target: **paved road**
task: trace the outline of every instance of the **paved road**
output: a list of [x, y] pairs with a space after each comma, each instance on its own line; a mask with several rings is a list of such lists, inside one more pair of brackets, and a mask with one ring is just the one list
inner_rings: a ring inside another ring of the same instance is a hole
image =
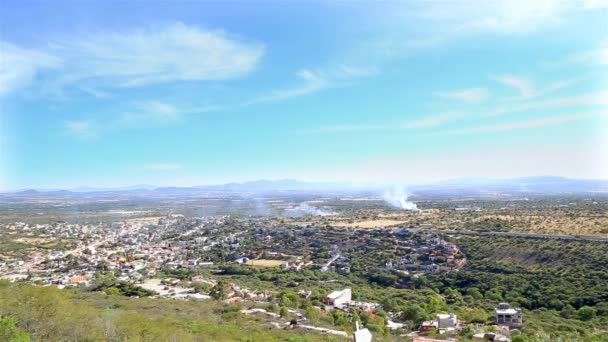
[[571, 240], [582, 240], [591, 241], [608, 242], [608, 237], [590, 236], [581, 235], [545, 234], [528, 233], [512, 232], [491, 232], [483, 231], [485, 232], [466, 230], [435, 230], [423, 229], [417, 230], [411, 229], [414, 231], [436, 233], [459, 235], [483, 235], [512, 237], [533, 238], [548, 239]]
[[338, 254], [335, 256], [326, 263], [321, 269], [322, 272], [327, 272], [332, 263], [336, 260], [342, 255], [340, 254]]

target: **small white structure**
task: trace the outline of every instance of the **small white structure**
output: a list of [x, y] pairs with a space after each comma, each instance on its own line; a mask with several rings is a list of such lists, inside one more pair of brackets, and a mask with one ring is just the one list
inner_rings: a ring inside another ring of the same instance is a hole
[[352, 292], [350, 288], [339, 291], [335, 291], [326, 296], [325, 299], [326, 304], [331, 305], [337, 308], [343, 308], [349, 305], [352, 300]]
[[494, 308], [494, 319], [496, 324], [509, 326], [510, 327], [521, 327], [523, 324], [523, 317], [521, 309], [512, 307], [507, 303], [499, 303], [498, 307]]
[[455, 328], [457, 324], [457, 318], [455, 314], [451, 313], [449, 314], [437, 314], [436, 317], [438, 324], [438, 329], [442, 329]]
[[249, 262], [249, 258], [245, 257], [240, 257], [242, 258], [239, 258], [235, 260], [234, 259], [234, 263], [241, 264], [243, 264], [247, 262], [248, 260]]
[[387, 322], [386, 327], [391, 330], [395, 330], [403, 328], [405, 325], [404, 323], [400, 323], [394, 322], [389, 319]]
[[353, 338], [354, 342], [371, 342], [372, 340], [372, 335], [370, 331], [366, 328], [362, 329], [360, 329], [358, 321], [355, 321], [355, 325], [356, 329], [354, 333], [353, 334]]

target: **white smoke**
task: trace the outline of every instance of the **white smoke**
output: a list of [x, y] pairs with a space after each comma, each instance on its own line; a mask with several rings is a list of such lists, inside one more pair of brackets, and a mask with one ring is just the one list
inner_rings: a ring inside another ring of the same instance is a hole
[[287, 209], [286, 215], [289, 216], [296, 217], [308, 215], [321, 216], [327, 216], [336, 215], [337, 213], [330, 211], [325, 210], [315, 207], [303, 202], [296, 207], [295, 208]]
[[419, 210], [414, 202], [407, 200], [408, 196], [406, 192], [402, 186], [396, 186], [388, 190], [384, 193], [383, 198], [387, 203], [397, 208], [408, 210], [412, 210], [416, 211]]

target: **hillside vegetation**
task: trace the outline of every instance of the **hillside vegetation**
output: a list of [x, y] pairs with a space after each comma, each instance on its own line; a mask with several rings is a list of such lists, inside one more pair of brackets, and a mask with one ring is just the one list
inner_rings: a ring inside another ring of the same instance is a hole
[[[457, 303], [474, 299], [478, 306], [490, 310], [493, 303], [505, 301], [528, 310], [525, 314], [525, 325], [522, 331], [530, 336], [539, 337], [538, 333], [543, 331], [553, 338], [559, 336], [568, 340], [582, 338], [586, 341], [603, 341], [608, 339], [608, 268], [608, 244], [599, 242], [570, 241], [489, 237], [460, 237], [455, 239], [467, 257], [467, 266], [459, 273], [449, 273], [444, 276], [430, 276], [428, 286], [438, 288], [448, 296], [448, 300]], [[456, 293], [453, 289], [459, 290], [460, 294]]]
[[6, 341], [189, 341], [343, 341], [338, 337], [311, 333], [302, 329], [288, 330], [270, 328], [262, 317], [240, 315], [240, 306], [225, 305], [212, 301], [196, 302], [142, 298], [132, 298], [95, 292], [91, 293], [78, 290], [59, 290], [53, 287], [41, 287], [0, 282], [0, 339]]

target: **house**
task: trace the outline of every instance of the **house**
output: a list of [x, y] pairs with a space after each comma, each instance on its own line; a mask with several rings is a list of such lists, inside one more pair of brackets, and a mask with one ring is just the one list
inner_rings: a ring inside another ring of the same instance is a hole
[[90, 277], [85, 275], [81, 275], [79, 276], [73, 276], [68, 278], [67, 281], [68, 284], [74, 284], [83, 283], [87, 283], [90, 278]]
[[360, 329], [358, 321], [355, 321], [355, 326], [356, 328], [353, 334], [353, 338], [354, 342], [371, 342], [372, 340], [372, 335], [370, 331], [366, 328], [362, 329]]
[[353, 307], [359, 310], [359, 311], [366, 312], [370, 313], [375, 311], [376, 310], [381, 309], [382, 306], [378, 303], [368, 302], [350, 301], [349, 305], [351, 308]]
[[459, 250], [458, 248], [454, 243], [448, 242], [443, 245], [443, 248], [447, 251], [452, 253], [456, 253], [460, 251]]
[[352, 300], [352, 290], [348, 288], [340, 291], [335, 291], [331, 293], [325, 297], [324, 301], [327, 305], [331, 305], [337, 308], [342, 308], [349, 305]]
[[241, 258], [236, 259], [232, 262], [239, 264], [243, 264], [247, 262], [248, 260], [249, 262], [249, 258], [245, 257], [241, 257]]
[[498, 307], [494, 308], [494, 317], [495, 323], [501, 325], [505, 325], [509, 327], [521, 327], [523, 324], [523, 317], [521, 309], [512, 307], [507, 303], [499, 303]]
[[346, 266], [342, 266], [344, 267], [339, 267], [336, 271], [337, 273], [345, 275], [350, 273], [351, 272], [350, 267]]
[[436, 317], [438, 325], [438, 329], [444, 329], [455, 328], [457, 324], [457, 318], [455, 314], [451, 313], [449, 314], [437, 314]]
[[304, 298], [308, 298], [312, 295], [312, 291], [308, 290], [309, 291], [303, 290], [301, 290], [297, 293], [301, 296], [300, 297]]
[[391, 330], [395, 330], [404, 328], [405, 324], [404, 323], [400, 323], [394, 322], [389, 319], [387, 322], [386, 327]]
[[423, 333], [431, 330], [436, 330], [438, 327], [438, 322], [433, 320], [434, 321], [424, 321], [421, 325], [419, 329], [419, 332]]
[[302, 262], [286, 262], [280, 265], [280, 267], [284, 270], [300, 271], [302, 267], [305, 264]]

